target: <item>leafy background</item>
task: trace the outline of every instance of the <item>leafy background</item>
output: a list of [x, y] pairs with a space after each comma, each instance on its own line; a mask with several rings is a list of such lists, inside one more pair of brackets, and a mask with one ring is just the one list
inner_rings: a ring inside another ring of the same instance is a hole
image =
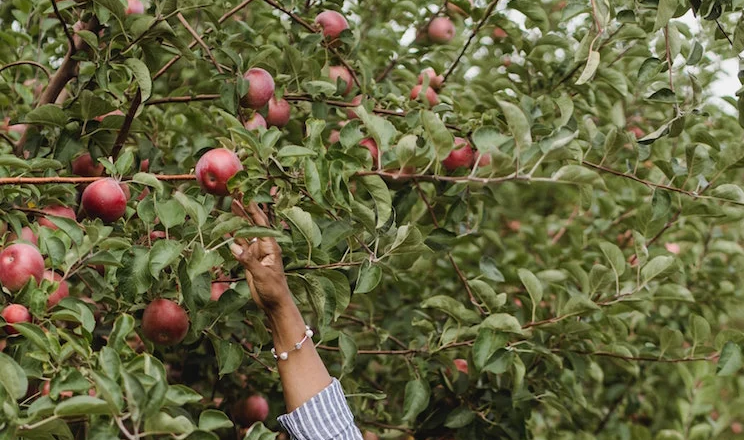
[[[719, 58], [730, 58], [744, 48], [741, 1], [474, 1], [449, 0], [466, 12], [462, 16], [436, 1], [148, 1], [145, 14], [128, 15], [119, 0], [59, 1], [8, 0], [0, 3], [0, 111], [7, 119], [0, 144], [0, 218], [11, 233], [31, 224], [49, 267], [65, 275], [73, 295], [48, 311], [45, 298], [56, 287], [47, 281], [2, 299], [27, 305], [36, 319], [8, 339], [0, 359], [0, 435], [4, 438], [131, 438], [169, 436], [180, 438], [274, 438], [275, 416], [284, 412], [280, 386], [268, 349], [270, 338], [223, 235], [273, 235], [280, 241], [292, 291], [318, 336], [318, 347], [333, 375], [340, 377], [359, 426], [384, 438], [741, 439], [742, 287], [742, 158], [741, 99], [729, 97], [717, 106], [709, 100]], [[38, 208], [59, 203], [77, 208], [79, 189], [70, 177], [70, 160], [85, 150], [104, 163], [107, 173], [127, 181], [133, 194], [124, 220], [106, 226], [99, 221], [54, 219], [57, 230], [37, 226]], [[200, 154], [215, 146], [237, 150], [245, 167], [231, 185], [270, 208], [275, 228], [258, 230], [229, 213], [229, 199], [202, 194], [190, 173]], [[248, 86], [241, 74], [254, 65], [270, 71], [278, 85], [276, 93], [292, 103], [292, 119], [285, 128], [247, 132], [241, 122], [252, 115], [238, 106]], [[184, 343], [165, 350], [138, 339], [139, 319], [146, 304], [158, 297], [174, 299], [187, 308], [192, 326]], [[232, 403], [254, 392], [268, 396], [272, 410], [266, 424], [241, 431], [229, 420]], [[453, 147], [454, 136], [467, 138], [491, 164], [447, 173], [440, 163]], [[419, 72], [427, 66], [447, 75], [435, 107], [408, 98]], [[326, 44], [312, 26], [314, 16], [325, 8], [342, 11], [351, 24], [338, 43]], [[436, 15], [451, 14], [458, 34], [449, 44], [429, 45], [410, 40]], [[328, 78], [328, 67], [344, 61], [359, 80], [350, 96]], [[233, 284], [218, 302], [209, 301], [210, 284], [219, 279]], [[377, 165], [358, 141], [371, 136], [383, 152]], [[366, 95], [356, 118], [340, 128], [356, 94]], [[680, 17], [693, 8], [703, 31], [694, 35]], [[467, 359], [468, 374], [457, 373], [453, 359]], [[43, 381], [51, 381], [50, 396], [38, 396]], [[327, 140], [333, 129], [340, 130], [339, 143]], [[415, 166], [415, 174], [400, 175], [402, 166]], [[168, 239], [151, 239], [153, 230], [164, 231]], [[14, 124], [28, 124], [24, 135], [13, 129]], [[507, 31], [504, 39], [492, 35], [496, 27]], [[147, 159], [149, 172], [137, 172]]]

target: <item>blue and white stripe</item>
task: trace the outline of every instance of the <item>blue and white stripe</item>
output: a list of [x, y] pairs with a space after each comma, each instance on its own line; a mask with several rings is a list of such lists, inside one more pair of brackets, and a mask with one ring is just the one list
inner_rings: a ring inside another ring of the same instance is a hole
[[293, 440], [362, 440], [361, 433], [354, 423], [354, 419], [346, 400], [340, 383], [335, 377], [330, 385], [307, 402], [289, 414], [283, 415], [278, 418], [279, 424], [287, 430]]

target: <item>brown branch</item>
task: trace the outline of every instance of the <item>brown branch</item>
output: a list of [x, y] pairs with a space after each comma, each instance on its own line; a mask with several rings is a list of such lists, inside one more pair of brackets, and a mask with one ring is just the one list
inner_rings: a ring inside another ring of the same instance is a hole
[[[369, 350], [365, 349], [363, 350], [357, 350], [357, 354], [364, 355], [407, 355], [419, 353], [423, 353], [424, 350], [415, 349], [397, 350]], [[322, 350], [330, 351], [339, 352], [340, 348], [320, 344], [315, 347]]]
[[639, 178], [635, 175], [623, 173], [603, 166], [586, 161], [582, 161], [582, 164], [594, 169], [620, 177], [626, 178], [643, 184], [649, 187], [662, 189], [683, 194], [695, 198], [701, 194], [679, 188], [653, 182]]
[[74, 50], [76, 44], [70, 31], [68, 27], [57, 6], [56, 1], [52, 1], [53, 10], [55, 15], [62, 25], [64, 33], [68, 41], [69, 47]]
[[294, 268], [288, 268], [287, 271], [310, 270], [332, 269], [339, 268], [354, 267], [359, 266], [363, 264], [362, 262], [339, 262], [333, 263], [319, 265], [305, 266]]
[[141, 89], [138, 87], [136, 92], [121, 128], [118, 134], [111, 152], [111, 157], [115, 161], [125, 142], [130, 130], [132, 122], [141, 103], [142, 99]]
[[216, 94], [201, 94], [203, 95], [185, 96], [178, 96], [153, 99], [148, 100], [145, 104], [147, 106], [152, 105], [156, 105], [172, 103], [181, 103], [198, 101], [202, 101], [215, 100], [220, 98], [220, 95]]
[[443, 80], [442, 83], [444, 84], [457, 66], [460, 61], [466, 52], [470, 45], [493, 11], [498, 3], [499, 0], [492, 0], [488, 6], [482, 18], [478, 23], [469, 37], [462, 49], [453, 63], [452, 63], [443, 76]]
[[[447, 256], [458, 277], [462, 283], [468, 295], [470, 301], [479, 311], [481, 315], [485, 316], [486, 312], [478, 302], [475, 297], [468, 283], [467, 277], [464, 274], [455, 260], [451, 252], [447, 252]], [[425, 204], [435, 227], [440, 229], [440, 226], [435, 213], [425, 194], [419, 185], [418, 181], [414, 180], [414, 184], [420, 197]]]
[[397, 64], [400, 58], [396, 56], [391, 59], [391, 60], [382, 72], [376, 77], [375, 81], [378, 83], [382, 81], [390, 74]]
[[[0, 178], [0, 185], [20, 185], [24, 184], [31, 185], [54, 184], [85, 184], [108, 178], [104, 176], [102, 177], [12, 177]], [[154, 175], [159, 181], [185, 181], [196, 180], [196, 176], [191, 174], [182, 174], [180, 175]], [[131, 177], [121, 179], [124, 182], [131, 181]]]
[[42, 70], [47, 77], [47, 78], [51, 78], [51, 74], [47, 68], [41, 64], [37, 62], [28, 60], [19, 60], [21, 61], [12, 62], [1, 67], [0, 68], [0, 72], [8, 68], [20, 65], [30, 65], [38, 68]]
[[620, 359], [628, 361], [647, 362], [670, 363], [679, 363], [692, 362], [709, 361], [717, 359], [720, 355], [720, 354], [716, 352], [704, 357], [668, 358], [649, 357], [639, 356], [627, 356], [609, 352], [598, 351], [594, 352], [577, 350], [551, 349], [551, 352], [555, 353], [559, 353], [563, 351], [568, 351], [575, 354], [591, 356], [606, 357]]
[[[244, 0], [239, 4], [235, 7], [226, 13], [218, 19], [218, 24], [222, 24], [227, 20], [253, 1], [254, 0]], [[175, 56], [170, 60], [159, 70], [153, 75], [152, 79], [153, 81], [161, 76], [171, 67], [179, 60], [181, 59], [182, 55], [179, 54]], [[198, 43], [195, 39], [189, 44], [188, 48], [191, 49], [197, 45]], [[209, 28], [204, 32], [203, 36], [205, 36], [210, 33], [211, 33], [213, 28]]]
[[210, 59], [212, 63], [216, 68], [219, 73], [222, 74], [223, 70], [215, 58], [210, 49], [194, 29], [190, 25], [181, 12], [177, 13], [177, 18], [192, 36], [197, 43], [203, 48]]

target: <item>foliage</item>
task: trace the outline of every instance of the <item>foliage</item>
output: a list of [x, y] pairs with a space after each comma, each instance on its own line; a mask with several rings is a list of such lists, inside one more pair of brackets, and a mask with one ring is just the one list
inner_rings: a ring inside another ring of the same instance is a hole
[[[430, 0], [348, 2], [255, 0], [242, 2], [151, 0], [144, 14], [127, 14], [120, 0], [11, 0], [0, 3], [0, 112], [13, 124], [29, 124], [25, 135], [8, 128], [0, 142], [0, 219], [9, 226], [0, 243], [30, 224], [49, 267], [64, 275], [73, 294], [49, 311], [45, 301], [57, 284], [32, 282], [18, 294], [3, 290], [3, 301], [28, 305], [35, 322], [18, 326], [0, 357], [0, 438], [236, 437], [237, 430], [225, 415], [239, 398], [256, 392], [270, 397], [270, 430], [283, 409], [281, 388], [268, 348], [270, 337], [227, 245], [234, 236], [273, 235], [281, 243], [291, 289], [313, 327], [330, 371], [341, 379], [360, 427], [392, 438], [733, 439], [741, 430], [742, 294], [744, 190], [739, 185], [744, 148], [738, 115], [742, 100], [710, 100], [717, 62], [743, 49], [742, 1], [697, 0], [695, 27], [677, 19], [692, 7], [683, 1], [476, 1], [449, 0], [466, 14], [451, 13], [458, 35], [446, 45], [427, 45], [419, 37], [432, 17], [448, 13], [444, 3]], [[52, 218], [58, 230], [37, 226], [38, 207], [60, 204], [77, 208], [80, 189], [69, 179], [71, 159], [87, 150], [127, 184], [132, 193], [124, 220], [105, 225], [100, 220]], [[237, 151], [245, 168], [230, 185], [270, 209], [275, 229], [260, 229], [229, 213], [230, 199], [203, 194], [190, 173], [201, 154], [218, 146]], [[293, 104], [288, 126], [248, 132], [241, 123], [252, 115], [238, 104], [249, 85], [241, 75], [251, 67], [262, 67], [274, 75], [278, 94]], [[191, 326], [184, 342], [172, 348], [156, 347], [138, 337], [143, 307], [158, 297], [176, 300], [188, 310]], [[454, 146], [454, 136], [467, 138], [491, 164], [448, 172], [440, 164]], [[351, 24], [336, 42], [324, 42], [312, 26], [314, 17], [325, 8], [342, 11]], [[425, 66], [446, 75], [436, 106], [407, 98]], [[330, 81], [328, 68], [344, 60], [355, 71], [355, 90], [366, 97], [347, 125], [346, 83]], [[232, 286], [218, 301], [210, 301], [210, 284], [220, 278]], [[382, 152], [376, 165], [359, 140], [372, 137]], [[247, 438], [272, 438], [264, 427], [255, 425]], [[453, 359], [468, 359], [468, 374], [457, 373]], [[45, 381], [50, 381], [49, 396], [38, 395]], [[327, 141], [332, 130], [340, 130], [338, 143]], [[137, 172], [147, 159], [150, 170]]]

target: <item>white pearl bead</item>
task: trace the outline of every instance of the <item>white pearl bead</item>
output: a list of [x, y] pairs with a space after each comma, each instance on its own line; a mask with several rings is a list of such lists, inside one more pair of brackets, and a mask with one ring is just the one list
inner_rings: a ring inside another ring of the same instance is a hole
[[298, 343], [295, 344], [295, 349], [297, 350], [301, 349], [302, 345], [302, 344], [298, 342]]
[[288, 358], [288, 353], [286, 352], [281, 352], [279, 356], [281, 360], [287, 360]]
[[308, 329], [309, 330], [306, 330], [305, 334], [308, 338], [312, 338], [314, 334], [313, 331]]

